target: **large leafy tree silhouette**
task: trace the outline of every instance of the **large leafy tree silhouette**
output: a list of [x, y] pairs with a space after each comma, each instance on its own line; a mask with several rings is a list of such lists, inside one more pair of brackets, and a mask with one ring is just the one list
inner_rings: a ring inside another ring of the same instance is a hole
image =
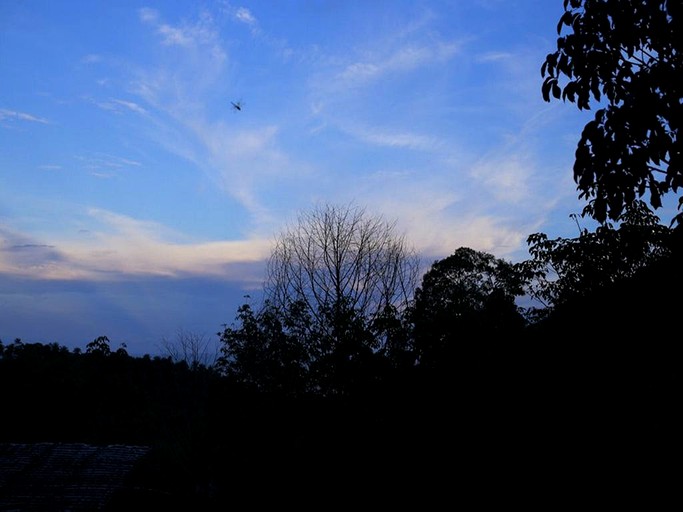
[[411, 316], [414, 325], [415, 347], [420, 364], [429, 367], [451, 365], [454, 358], [470, 360], [474, 353], [482, 353], [491, 342], [511, 337], [515, 331], [519, 332], [525, 323], [521, 308], [516, 305], [515, 298], [522, 295], [527, 278], [521, 266], [513, 264], [490, 254], [462, 246], [451, 255], [435, 262], [423, 277], [421, 286], [416, 290]]
[[[679, 130], [683, 111], [683, 44], [680, 35], [683, 24], [683, 2], [667, 0], [564, 0], [565, 11], [558, 23], [557, 51], [548, 54], [541, 68], [543, 78], [542, 95], [547, 102], [554, 98], [574, 102], [580, 110], [589, 109], [594, 102], [601, 107], [582, 132], [576, 152], [574, 175], [580, 198], [589, 200], [583, 212], [599, 222], [619, 219], [626, 206], [644, 196], [654, 209], [661, 208], [664, 194], [679, 192], [683, 186], [683, 163]], [[683, 212], [672, 218], [672, 224], [682, 223]], [[679, 197], [679, 211], [683, 206], [683, 197]]]
[[627, 207], [618, 219], [618, 226], [607, 221], [593, 232], [583, 228], [577, 238], [562, 238], [550, 239], [545, 233], [536, 233], [528, 236], [529, 252], [533, 258], [520, 264], [529, 275], [534, 277], [527, 288], [527, 294], [545, 306], [539, 312], [541, 317], [550, 312], [556, 307], [573, 300], [577, 300], [617, 282], [632, 278], [649, 267], [670, 258], [673, 244], [672, 229], [660, 224], [660, 220], [643, 201], [637, 200]]

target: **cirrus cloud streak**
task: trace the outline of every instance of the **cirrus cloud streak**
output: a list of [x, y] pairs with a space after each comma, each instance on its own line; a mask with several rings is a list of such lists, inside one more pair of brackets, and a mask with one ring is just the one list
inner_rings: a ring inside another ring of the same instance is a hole
[[92, 209], [88, 213], [97, 226], [93, 229], [83, 230], [73, 237], [56, 237], [48, 243], [44, 243], [10, 228], [0, 226], [0, 273], [40, 280], [89, 280], [94, 281], [126, 279], [137, 276], [185, 277], [198, 276], [253, 283], [260, 280], [260, 274], [249, 275], [244, 273], [244, 265], [259, 264], [267, 257], [270, 246], [270, 240], [261, 239], [233, 241], [225, 240], [196, 242], [185, 240], [154, 222], [142, 221], [99, 209]]

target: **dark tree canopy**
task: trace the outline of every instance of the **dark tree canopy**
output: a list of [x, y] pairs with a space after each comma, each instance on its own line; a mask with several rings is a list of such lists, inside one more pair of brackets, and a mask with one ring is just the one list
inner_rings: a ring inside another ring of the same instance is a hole
[[416, 350], [422, 364], [430, 365], [439, 360], [451, 357], [454, 353], [461, 352], [463, 347], [474, 347], [491, 338], [503, 338], [511, 336], [513, 330], [521, 328], [524, 322], [521, 310], [515, 305], [515, 298], [522, 295], [526, 281], [520, 267], [487, 253], [462, 246], [448, 257], [435, 262], [423, 277], [421, 286], [416, 290], [412, 316], [414, 325]]
[[636, 201], [628, 206], [619, 218], [618, 228], [608, 222], [600, 226], [593, 233], [584, 228], [576, 239], [550, 239], [543, 233], [536, 233], [528, 236], [529, 252], [533, 258], [521, 264], [535, 277], [528, 290], [529, 295], [537, 299], [550, 309], [573, 299], [584, 297], [618, 281], [633, 277], [640, 271], [669, 256], [671, 252], [673, 240], [671, 236], [672, 230], [660, 224], [658, 216], [654, 215], [643, 201]]
[[248, 303], [238, 308], [237, 325], [228, 326], [219, 334], [222, 345], [222, 355], [217, 361], [218, 368], [236, 382], [259, 391], [295, 394], [305, 391], [306, 375], [311, 361], [306, 349], [308, 344], [306, 338], [310, 321], [303, 309], [294, 305], [285, 312], [280, 312], [269, 303], [267, 303], [256, 313]]
[[[662, 207], [662, 196], [671, 192], [677, 194], [683, 186], [683, 163], [679, 133], [683, 109], [683, 40], [680, 36], [683, 28], [683, 3], [679, 0], [564, 0], [565, 12], [558, 23], [557, 51], [548, 55], [540, 70], [544, 79], [542, 94], [547, 102], [552, 97], [576, 103], [579, 109], [590, 109], [593, 99], [602, 107], [584, 128], [576, 152], [574, 176], [581, 198], [589, 201], [583, 212], [599, 222], [618, 219], [627, 205], [644, 196], [655, 209]], [[680, 224], [683, 213], [679, 213], [671, 222]], [[683, 206], [683, 195], [679, 200], [679, 211]], [[562, 35], [565, 26], [570, 32]]]
[[223, 356], [219, 362], [221, 369], [233, 379], [257, 389], [294, 394], [305, 392], [341, 394], [359, 386], [385, 363], [399, 365], [409, 358], [408, 340], [403, 314], [410, 302], [419, 266], [418, 258], [402, 236], [395, 233], [393, 223], [368, 215], [364, 209], [351, 206], [322, 205], [300, 215], [296, 224], [284, 230], [277, 238], [268, 263], [264, 304], [255, 312], [248, 304], [241, 307], [235, 323], [220, 333]]

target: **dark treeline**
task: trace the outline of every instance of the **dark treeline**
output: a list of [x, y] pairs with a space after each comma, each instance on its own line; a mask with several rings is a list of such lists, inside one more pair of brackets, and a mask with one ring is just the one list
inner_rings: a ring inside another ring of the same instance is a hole
[[[583, 476], [618, 466], [636, 471], [676, 451], [680, 430], [681, 349], [677, 331], [681, 284], [681, 232], [650, 223], [652, 215], [644, 212], [639, 225], [626, 223], [568, 240], [531, 236], [534, 259], [515, 265], [464, 247], [431, 266], [405, 313], [390, 318], [391, 329], [373, 330], [357, 318], [344, 316], [345, 332], [328, 356], [301, 366], [301, 356], [285, 350], [279, 360], [274, 343], [296, 345], [292, 327], [286, 330], [270, 307], [240, 309], [235, 323], [221, 331], [222, 355], [213, 365], [156, 356], [132, 357], [103, 336], [74, 351], [53, 343], [0, 343], [0, 389], [4, 390], [0, 442], [51, 441], [146, 445], [153, 448], [134, 473], [130, 496], [120, 497], [122, 507], [131, 502], [213, 509], [238, 501], [270, 503], [275, 492], [285, 503], [311, 499], [324, 493], [339, 493], [342, 501], [361, 494], [400, 501], [450, 492], [455, 488], [499, 484], [514, 478], [517, 465], [529, 468], [536, 484], [561, 485], [544, 471], [552, 466], [555, 476], [588, 459], [603, 465], [582, 467]], [[534, 311], [514, 305], [514, 297], [532, 292], [552, 302]], [[555, 278], [545, 281], [540, 262], [554, 263]], [[370, 338], [379, 331], [384, 341], [380, 348]], [[606, 258], [619, 247], [620, 258]]]

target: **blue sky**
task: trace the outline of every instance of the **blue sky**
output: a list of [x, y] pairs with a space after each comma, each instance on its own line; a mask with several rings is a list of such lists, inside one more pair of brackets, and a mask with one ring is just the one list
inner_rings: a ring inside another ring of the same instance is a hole
[[575, 146], [590, 112], [579, 112], [574, 105], [542, 101], [540, 67], [546, 54], [555, 50], [556, 24], [563, 11], [561, 0], [343, 1], [70, 1], [0, 0], [0, 339], [51, 342], [79, 348], [99, 335], [107, 335], [115, 346], [124, 341], [132, 353], [156, 353], [159, 343], [181, 329], [213, 337], [223, 324], [232, 322], [245, 294], [258, 295], [273, 237], [300, 212], [318, 203], [355, 204], [397, 223], [397, 228], [418, 251], [426, 265], [465, 245], [515, 262], [527, 258], [526, 236], [539, 230], [551, 236], [575, 237], [578, 229], [569, 215], [581, 211], [571, 170]]

